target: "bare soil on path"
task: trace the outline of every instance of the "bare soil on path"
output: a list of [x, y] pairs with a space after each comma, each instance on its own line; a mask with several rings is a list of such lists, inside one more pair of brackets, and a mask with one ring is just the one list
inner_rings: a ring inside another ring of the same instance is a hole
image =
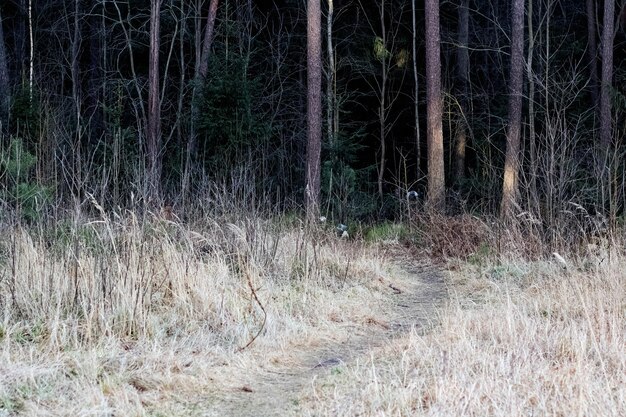
[[442, 274], [438, 268], [425, 261], [416, 261], [407, 254], [393, 253], [391, 262], [392, 268], [387, 277], [381, 279], [388, 294], [380, 305], [371, 306], [372, 317], [377, 317], [364, 324], [355, 323], [343, 340], [325, 343], [315, 348], [290, 349], [284, 355], [290, 359], [277, 364], [268, 359], [261, 358], [259, 365], [244, 372], [234, 371], [233, 377], [222, 391], [196, 405], [197, 415], [208, 416], [239, 416], [244, 417], [299, 416], [307, 413], [299, 407], [299, 400], [311, 383], [317, 379], [323, 378], [344, 364], [348, 364], [360, 358], [366, 359], [373, 354], [373, 350], [384, 345], [394, 338], [401, 336], [414, 329], [419, 332], [425, 332], [438, 322], [437, 311], [447, 299], [447, 292]]

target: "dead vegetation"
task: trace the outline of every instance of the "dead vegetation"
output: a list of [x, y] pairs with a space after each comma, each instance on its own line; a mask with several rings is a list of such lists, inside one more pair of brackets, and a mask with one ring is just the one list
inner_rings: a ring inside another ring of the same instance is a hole
[[[496, 224], [470, 216], [422, 218], [403, 228], [386, 227], [380, 237], [382, 245], [338, 238], [332, 230], [304, 225], [296, 217], [242, 216], [232, 206], [180, 216], [170, 208], [157, 214], [107, 211], [96, 204], [92, 215], [76, 212], [47, 226], [4, 223], [0, 241], [0, 415], [239, 415], [249, 409], [281, 415], [553, 415], [623, 415], [626, 411], [626, 327], [625, 253], [619, 239], [598, 239], [584, 252], [561, 252], [565, 269], [527, 229], [498, 229]], [[438, 312], [418, 309], [441, 296], [439, 291], [414, 285], [425, 273], [398, 243], [387, 244], [389, 232], [410, 238], [448, 267], [446, 284], [452, 300]], [[419, 321], [437, 326], [410, 332], [410, 325]], [[403, 268], [390, 271], [389, 261]]]
[[438, 327], [428, 334], [410, 333], [355, 363], [346, 365], [304, 393], [307, 415], [410, 416], [487, 415], [491, 416], [536, 415], [622, 416], [626, 411], [626, 286], [623, 273], [626, 262], [623, 253], [612, 252], [605, 257], [570, 260], [570, 266], [566, 271], [557, 263], [546, 260], [533, 262], [512, 258], [480, 265], [457, 264], [449, 280], [452, 298]]

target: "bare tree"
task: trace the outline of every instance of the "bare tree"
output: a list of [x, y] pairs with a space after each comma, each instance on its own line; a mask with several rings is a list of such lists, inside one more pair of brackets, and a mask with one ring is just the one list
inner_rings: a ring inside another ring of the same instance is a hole
[[33, 95], [34, 79], [34, 41], [32, 7], [32, 0], [28, 0], [28, 14], [29, 36], [29, 95], [29, 99], [32, 106]]
[[72, 82], [72, 96], [74, 103], [77, 139], [79, 139], [82, 130], [81, 109], [81, 93], [80, 70], [80, 52], [82, 41], [81, 18], [81, 0], [74, 0], [73, 23], [73, 32], [71, 36], [71, 44], [70, 71]]
[[161, 0], [153, 0], [151, 4], [150, 27], [150, 36], [148, 100], [147, 147], [148, 161], [147, 159], [149, 196], [154, 199], [158, 199], [160, 191], [161, 169], [161, 108], [159, 80], [160, 76], [159, 66], [160, 34], [160, 12]]
[[[402, 26], [400, 22], [404, 9], [404, 2], [395, 2], [387, 0], [374, 1], [379, 13], [375, 16], [379, 22], [374, 21], [369, 4], [359, 0], [360, 7], [374, 36], [373, 54], [374, 64], [368, 60], [353, 67], [364, 76], [364, 81], [370, 86], [378, 101], [377, 113], [379, 148], [377, 155], [377, 181], [379, 197], [382, 203], [384, 192], [385, 176], [387, 172], [388, 146], [388, 140], [392, 131], [398, 120], [398, 115], [394, 108], [394, 106], [401, 94], [405, 67], [408, 62], [408, 52], [397, 45], [401, 44], [399, 32]], [[399, 78], [394, 75], [399, 69], [403, 73]]]
[[513, 0], [512, 9], [511, 59], [510, 64], [510, 93], [508, 111], [508, 126], [506, 135], [507, 145], [505, 160], [501, 205], [501, 217], [506, 218], [511, 216], [516, 203], [519, 190], [520, 143], [521, 133], [522, 99], [523, 76], [524, 60], [523, 53], [524, 31], [524, 11], [525, 5], [524, 0]]
[[385, 7], [386, 1], [382, 0], [380, 4], [380, 24], [381, 28], [380, 47], [379, 53], [377, 54], [381, 64], [380, 95], [380, 102], [378, 115], [379, 123], [380, 147], [378, 170], [378, 188], [379, 196], [382, 201], [383, 195], [383, 183], [386, 166], [386, 146], [388, 106], [387, 99], [388, 77], [388, 65], [390, 58], [387, 48], [387, 41], [386, 18]]
[[445, 210], [445, 179], [443, 145], [442, 110], [441, 75], [440, 40], [439, 15], [439, 0], [425, 0], [426, 26], [426, 58], [427, 122], [428, 170], [428, 210], [436, 212]]
[[320, 164], [322, 129], [322, 109], [321, 96], [322, 64], [321, 37], [321, 9], [320, 0], [308, 0], [307, 5], [307, 133], [306, 183], [305, 188], [305, 199], [307, 215], [309, 219], [315, 218], [319, 210], [320, 186]]
[[2, 17], [0, 13], [0, 132], [5, 129], [8, 122], [10, 97], [10, 83], [7, 62], [6, 49], [4, 39], [4, 33], [2, 25]]
[[215, 24], [219, 4], [219, 0], [211, 0], [207, 16], [207, 20], [202, 41], [199, 40], [199, 31], [200, 25], [196, 26], [197, 30], [196, 61], [191, 107], [191, 128], [189, 140], [187, 147], [186, 159], [182, 185], [183, 198], [184, 200], [188, 190], [191, 173], [193, 169], [193, 158], [197, 145], [197, 122], [200, 115], [200, 96], [205, 84], [206, 78], [208, 71], [209, 58], [214, 36]]
[[102, 103], [105, 87], [106, 57], [107, 53], [106, 34], [105, 5], [104, 2], [99, 8], [100, 14], [95, 12], [99, 9], [92, 10], [87, 18], [88, 32], [88, 43], [89, 61], [87, 75], [87, 84], [85, 102], [85, 116], [89, 121], [89, 139], [92, 146], [95, 146], [102, 137], [105, 129], [104, 120], [104, 113]]
[[457, 91], [460, 114], [456, 129], [455, 152], [455, 177], [457, 182], [463, 180], [465, 175], [465, 160], [467, 141], [468, 84], [469, 64], [468, 42], [469, 38], [469, 0], [462, 0], [458, 10], [458, 28], [457, 67], [457, 76], [458, 84]]

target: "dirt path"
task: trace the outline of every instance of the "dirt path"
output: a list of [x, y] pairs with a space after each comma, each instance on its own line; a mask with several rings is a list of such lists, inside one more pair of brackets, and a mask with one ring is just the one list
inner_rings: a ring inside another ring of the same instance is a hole
[[227, 395], [213, 399], [209, 410], [205, 410], [198, 415], [207, 416], [251, 416], [260, 417], [300, 415], [298, 404], [299, 395], [314, 380], [329, 374], [336, 367], [368, 354], [372, 349], [383, 345], [391, 339], [411, 330], [413, 326], [419, 331], [429, 328], [437, 319], [435, 311], [448, 298], [441, 273], [434, 266], [410, 260], [407, 256], [400, 257], [394, 256], [394, 269], [385, 283], [390, 295], [383, 305], [374, 307], [381, 322], [368, 326], [356, 326], [348, 339], [338, 343], [331, 344], [312, 350], [304, 350], [291, 353], [292, 360], [290, 366], [274, 366], [269, 364], [240, 378], [236, 389], [231, 389]]

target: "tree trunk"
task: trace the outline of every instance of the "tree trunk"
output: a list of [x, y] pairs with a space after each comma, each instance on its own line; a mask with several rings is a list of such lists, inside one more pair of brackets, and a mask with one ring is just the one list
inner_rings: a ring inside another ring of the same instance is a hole
[[[72, 156], [73, 160], [71, 172], [71, 180], [73, 184], [73, 193], [83, 189], [83, 164], [81, 141], [83, 131], [82, 120], [82, 99], [80, 69], [80, 53], [82, 40], [80, 0], [74, 0], [73, 21], [73, 32], [70, 36], [71, 41], [70, 62], [70, 73], [72, 84], [72, 95], [75, 129], [73, 133], [74, 141], [72, 148]], [[71, 26], [68, 21], [68, 28]]]
[[[193, 159], [196, 152], [197, 144], [197, 122], [200, 115], [200, 98], [204, 85], [208, 71], [209, 58], [214, 35], [215, 23], [219, 4], [219, 0], [211, 0], [207, 17], [203, 40], [201, 45], [197, 45], [196, 52], [196, 66], [195, 70], [191, 104], [190, 136], [187, 146], [185, 169], [183, 176], [182, 187], [183, 200], [185, 201], [189, 186], [191, 173], [193, 172]], [[196, 29], [197, 36], [201, 32]]]
[[148, 194], [152, 201], [157, 201], [160, 195], [161, 165], [161, 141], [160, 92], [159, 81], [160, 73], [159, 69], [160, 29], [160, 12], [161, 0], [152, 1], [150, 21], [150, 41], [149, 64], [148, 109], [147, 140], [147, 147], [148, 159], [147, 163], [148, 177]]
[[327, 129], [328, 143], [332, 150], [335, 135], [334, 126], [335, 104], [335, 72], [334, 49], [332, 35], [334, 8], [334, 0], [328, 0], [327, 27], [327, 43], [328, 63], [326, 92], [327, 108]]
[[0, 133], [6, 130], [8, 122], [9, 116], [10, 92], [10, 86], [7, 62], [6, 49], [4, 39], [4, 33], [2, 25], [2, 17], [0, 14]]
[[199, 81], [203, 82], [206, 78], [208, 70], [209, 57], [213, 39], [215, 23], [219, 1], [220, 0], [211, 0], [209, 7], [209, 10], [207, 18], [207, 23], [205, 29], [201, 55], [197, 76], [199, 77]]
[[610, 200], [610, 165], [609, 160], [612, 141], [612, 120], [611, 97], [613, 70], [614, 11], [615, 0], [605, 0], [604, 7], [602, 42], [602, 64], [600, 98], [600, 150], [597, 156], [597, 175], [600, 180], [601, 202], [602, 207]]
[[442, 115], [441, 70], [439, 16], [439, 0], [425, 0], [426, 28], [426, 45], [427, 111], [427, 135], [428, 157], [428, 192], [427, 205], [430, 212], [443, 212], [445, 208], [445, 178], [444, 165]]
[[412, 45], [413, 65], [414, 87], [414, 111], [415, 127], [416, 149], [416, 165], [417, 177], [418, 179], [422, 176], [421, 165], [421, 139], [420, 132], [419, 109], [419, 83], [417, 65], [417, 37], [416, 14], [416, 7], [415, 0], [412, 0]]
[[29, 102], [32, 107], [34, 81], [34, 39], [33, 30], [32, 7], [32, 0], [28, 0], [28, 14], [29, 36], [29, 98]]
[[600, 104], [600, 136], [602, 149], [608, 149], [611, 143], [611, 102], [610, 95], [612, 88], [613, 64], [614, 15], [615, 0], [606, 0], [604, 7], [603, 29], [602, 36], [602, 62]]
[[513, 0], [512, 9], [511, 57], [510, 70], [510, 92], [508, 114], [509, 123], [506, 136], [507, 144], [504, 172], [501, 206], [501, 216], [505, 219], [509, 219], [513, 214], [517, 201], [519, 190], [520, 143], [521, 133], [522, 99], [523, 75], [524, 62], [523, 57], [524, 25], [524, 0]]
[[386, 123], [387, 116], [386, 109], [387, 105], [386, 98], [387, 92], [388, 66], [387, 47], [387, 32], [385, 22], [385, 0], [382, 0], [380, 10], [381, 35], [382, 43], [382, 50], [380, 55], [381, 65], [381, 70], [379, 112], [379, 121], [380, 151], [379, 157], [378, 170], [378, 189], [379, 197], [382, 204], [383, 198], [383, 193], [384, 175], [386, 167], [386, 134], [387, 130]]
[[593, 103], [594, 107], [598, 105], [598, 66], [597, 51], [596, 28], [595, 1], [593, 0], [586, 0], [587, 25], [588, 41], [588, 50], [590, 73], [590, 85]]
[[535, 110], [534, 106], [535, 102], [535, 91], [534, 68], [533, 59], [534, 61], [535, 33], [533, 27], [533, 0], [528, 0], [528, 14], [527, 18], [529, 35], [527, 59], [528, 89], [528, 112], [529, 128], [528, 135], [530, 164], [529, 169], [529, 187], [528, 200], [531, 211], [536, 216], [539, 212], [539, 199], [537, 185], [538, 160], [537, 149], [535, 125]]
[[458, 185], [464, 179], [465, 175], [466, 148], [467, 142], [467, 124], [468, 102], [468, 85], [469, 63], [468, 43], [469, 39], [469, 10], [468, 6], [469, 0], [462, 0], [458, 10], [458, 38], [457, 61], [457, 78], [459, 84], [457, 90], [460, 114], [457, 126], [455, 146], [455, 178]]
[[320, 0], [308, 0], [307, 5], [307, 122], [307, 148], [306, 171], [305, 201], [308, 220], [316, 218], [319, 212], [320, 192], [320, 164], [322, 129], [322, 111], [321, 96], [322, 64], [321, 37], [321, 11]]

